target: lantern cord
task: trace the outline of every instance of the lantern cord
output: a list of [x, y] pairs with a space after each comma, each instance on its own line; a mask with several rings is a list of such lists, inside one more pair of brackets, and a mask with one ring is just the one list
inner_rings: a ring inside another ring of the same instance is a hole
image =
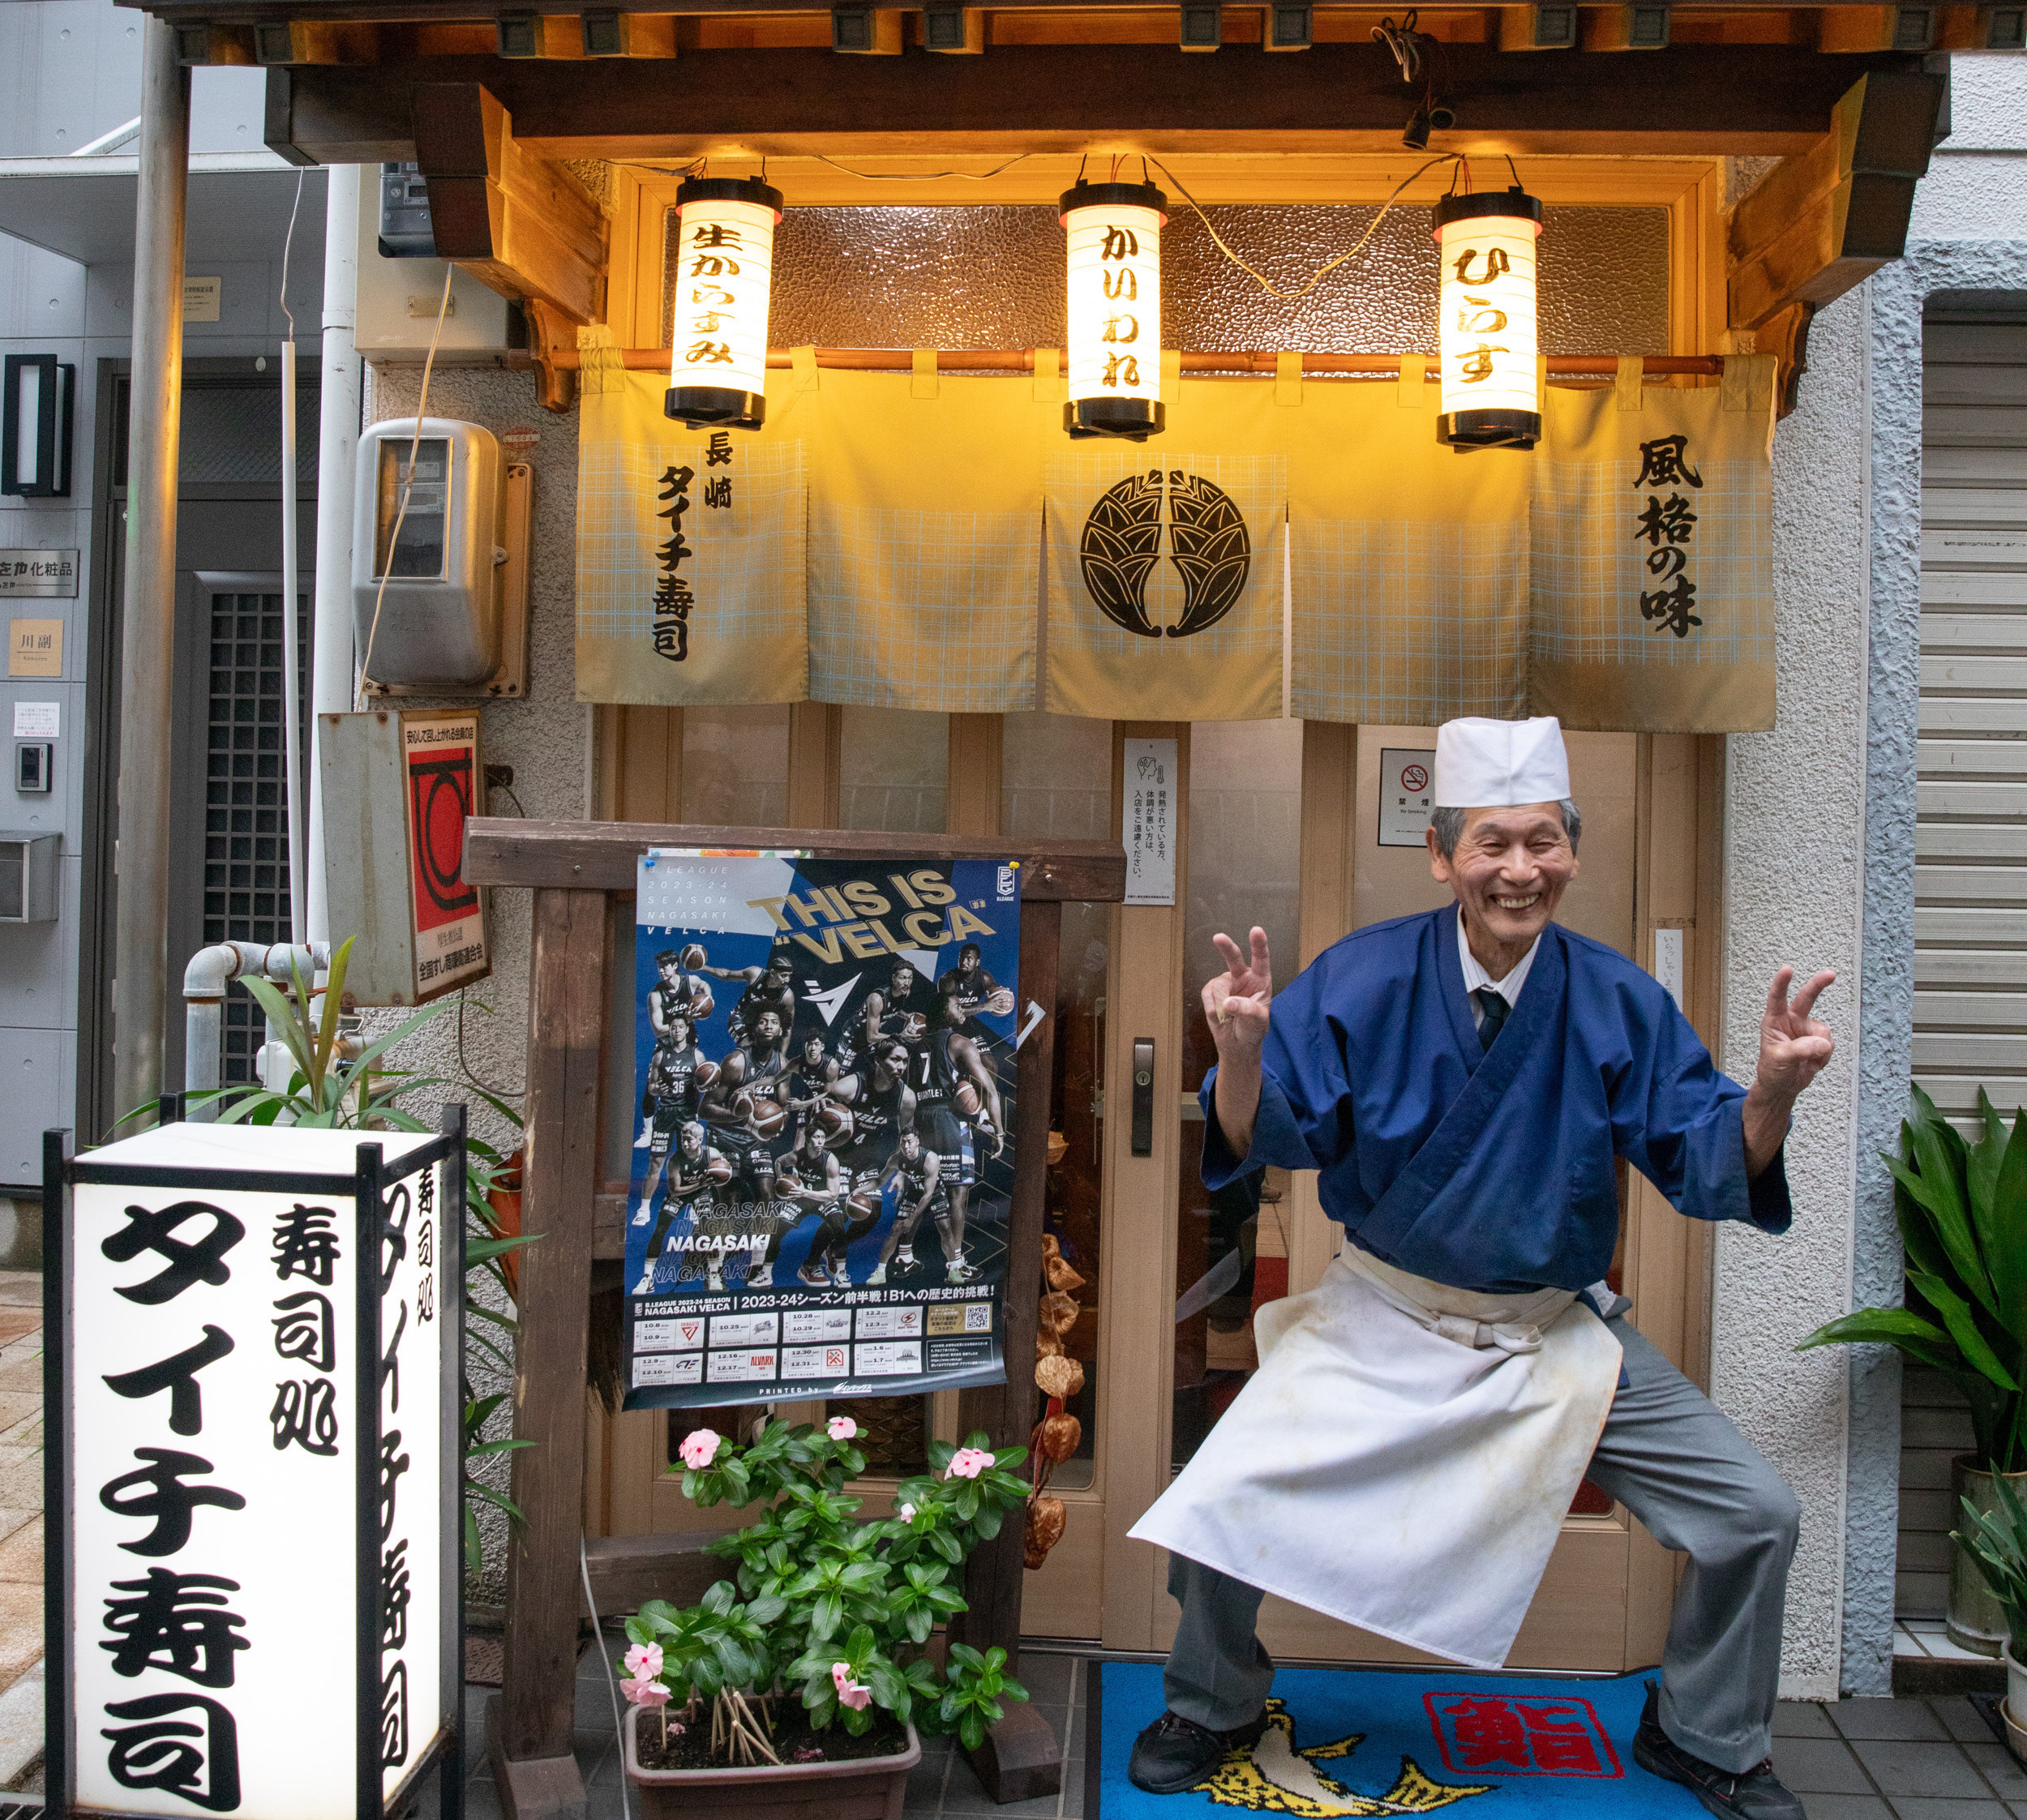
[[862, 181], [908, 182], [959, 179], [983, 182], [995, 178], [1033, 154], [1024, 152], [1015, 155], [993, 169], [983, 173], [949, 170], [930, 173], [871, 173], [852, 170], [836, 160], [821, 153], [811, 154], [820, 161]]
[[1403, 192], [1433, 167], [1446, 161], [1460, 161], [1461, 154], [1448, 152], [1430, 157], [1401, 181], [1385, 200], [1372, 222], [1351, 247], [1318, 269], [1298, 289], [1282, 289], [1236, 252], [1219, 233], [1203, 208], [1172, 171], [1157, 160], [1154, 165], [1198, 216], [1216, 247], [1229, 260], [1253, 278], [1269, 296], [1282, 301], [1294, 301], [1310, 294], [1326, 276], [1361, 253]]
[[1398, 27], [1391, 17], [1383, 17], [1380, 24], [1371, 29], [1372, 39], [1384, 45], [1393, 56], [1399, 69], [1403, 84], [1412, 84], [1421, 71], [1422, 56], [1420, 33], [1416, 31], [1417, 11], [1411, 10]]

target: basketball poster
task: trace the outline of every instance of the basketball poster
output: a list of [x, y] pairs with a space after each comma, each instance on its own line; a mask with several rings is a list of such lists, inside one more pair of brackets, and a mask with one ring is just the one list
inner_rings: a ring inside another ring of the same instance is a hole
[[625, 1233], [626, 1407], [671, 1407], [903, 1394], [1001, 1382], [1008, 1216], [1014, 1179], [1014, 1052], [1022, 1032], [1017, 975], [1022, 868], [1015, 861], [828, 862], [793, 853], [653, 849], [637, 868], [634, 1128]]

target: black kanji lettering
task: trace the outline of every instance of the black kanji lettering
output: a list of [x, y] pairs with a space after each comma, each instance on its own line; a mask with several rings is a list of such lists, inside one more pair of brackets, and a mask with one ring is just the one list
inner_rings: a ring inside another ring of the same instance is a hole
[[103, 1381], [118, 1396], [135, 1400], [169, 1390], [170, 1394], [169, 1426], [173, 1432], [185, 1437], [197, 1435], [202, 1429], [201, 1398], [195, 1372], [233, 1352], [236, 1343], [221, 1328], [206, 1323], [203, 1338], [182, 1351], [158, 1363], [121, 1374], [106, 1376]]
[[303, 1291], [277, 1300], [272, 1305], [279, 1312], [272, 1324], [275, 1328], [275, 1351], [279, 1357], [299, 1360], [318, 1372], [331, 1372], [336, 1366], [336, 1343], [334, 1315], [329, 1299], [315, 1291]]
[[1635, 489], [1685, 485], [1700, 489], [1703, 484], [1698, 472], [1689, 464], [1686, 455], [1687, 435], [1678, 433], [1641, 443], [1642, 469], [1633, 484]]
[[[111, 1745], [108, 1758], [108, 1773], [122, 1788], [164, 1790], [208, 1811], [227, 1813], [241, 1805], [236, 1721], [222, 1703], [204, 1696], [166, 1693], [105, 1706], [108, 1716], [138, 1723], [101, 1731]], [[194, 1709], [205, 1716], [204, 1724], [171, 1719], [167, 1715]]]
[[[166, 1268], [143, 1283], [116, 1289], [122, 1297], [147, 1307], [165, 1304], [199, 1281], [216, 1287], [227, 1283], [230, 1274], [222, 1258], [245, 1236], [244, 1224], [223, 1210], [200, 1201], [180, 1201], [158, 1210], [131, 1205], [126, 1210], [128, 1226], [101, 1242], [101, 1254], [114, 1262], [128, 1262], [144, 1250], [155, 1252], [166, 1261]], [[209, 1233], [193, 1244], [171, 1236], [186, 1222], [206, 1215], [213, 1222]]]
[[332, 1210], [298, 1205], [281, 1218], [275, 1228], [272, 1257], [278, 1280], [299, 1275], [324, 1287], [331, 1287], [340, 1252]]
[[105, 1627], [116, 1638], [99, 1646], [111, 1654], [113, 1671], [124, 1677], [135, 1678], [148, 1668], [161, 1668], [203, 1686], [221, 1688], [234, 1685], [234, 1653], [251, 1647], [242, 1635], [246, 1620], [227, 1608], [226, 1594], [240, 1591], [239, 1583], [220, 1576], [152, 1568], [143, 1579], [113, 1582], [113, 1591], [137, 1596], [106, 1599]]
[[210, 1461], [180, 1450], [142, 1446], [135, 1450], [135, 1458], [148, 1463], [108, 1483], [98, 1494], [102, 1506], [120, 1515], [153, 1518], [156, 1527], [139, 1541], [119, 1544], [120, 1548], [144, 1557], [158, 1557], [175, 1554], [188, 1542], [195, 1510], [205, 1505], [234, 1512], [245, 1508], [245, 1497], [224, 1487], [182, 1484], [182, 1477], [214, 1471]]
[[279, 1453], [292, 1445], [315, 1457], [330, 1457], [336, 1454], [339, 1433], [335, 1388], [328, 1378], [317, 1377], [299, 1381], [285, 1381], [276, 1384], [276, 1394], [270, 1411], [273, 1449]]

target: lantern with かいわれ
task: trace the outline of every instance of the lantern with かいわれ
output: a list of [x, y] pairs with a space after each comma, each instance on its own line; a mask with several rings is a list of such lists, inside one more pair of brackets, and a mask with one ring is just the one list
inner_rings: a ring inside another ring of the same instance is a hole
[[665, 413], [689, 426], [757, 429], [764, 423], [765, 372], [774, 230], [782, 216], [780, 191], [753, 178], [687, 178], [678, 191], [678, 261], [674, 276], [673, 353]]
[[1541, 230], [1541, 203], [1516, 186], [1508, 191], [1447, 195], [1436, 204], [1434, 234], [1440, 249], [1439, 345], [1441, 393], [1438, 439], [1462, 450], [1481, 448], [1532, 448], [1541, 435], [1536, 267], [1536, 244]]
[[1165, 426], [1161, 384], [1160, 232], [1165, 223], [1166, 196], [1151, 183], [1080, 182], [1061, 196], [1060, 216], [1067, 238], [1068, 398], [1064, 426], [1072, 438], [1121, 437], [1138, 442]]

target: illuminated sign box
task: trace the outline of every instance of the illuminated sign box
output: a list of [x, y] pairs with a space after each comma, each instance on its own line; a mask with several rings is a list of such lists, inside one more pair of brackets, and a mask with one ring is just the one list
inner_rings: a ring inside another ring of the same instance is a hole
[[45, 1227], [58, 1248], [45, 1299], [46, 1504], [49, 1513], [46, 1751], [49, 1808], [142, 1816], [232, 1814], [246, 1820], [378, 1820], [411, 1804], [419, 1779], [439, 1762], [451, 1786], [461, 1777], [460, 1503], [463, 1108], [452, 1107], [439, 1136], [176, 1123], [66, 1160], [61, 1132], [45, 1137]]

